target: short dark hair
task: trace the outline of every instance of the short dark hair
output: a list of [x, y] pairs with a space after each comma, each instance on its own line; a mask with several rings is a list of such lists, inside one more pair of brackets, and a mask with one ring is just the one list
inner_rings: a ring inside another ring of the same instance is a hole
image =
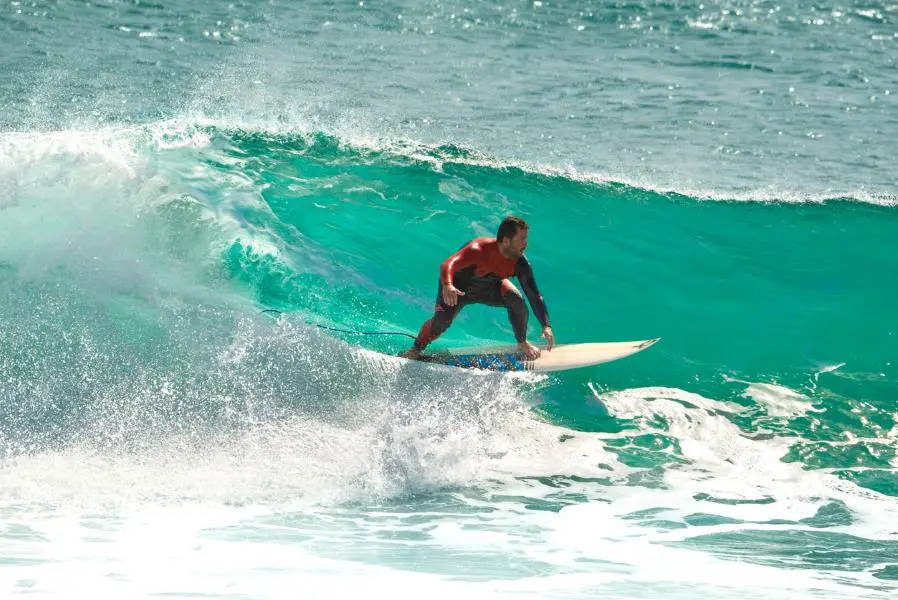
[[497, 236], [497, 241], [501, 241], [502, 239], [514, 237], [520, 229], [529, 230], [529, 226], [524, 219], [514, 216], [508, 216], [503, 220], [498, 229]]

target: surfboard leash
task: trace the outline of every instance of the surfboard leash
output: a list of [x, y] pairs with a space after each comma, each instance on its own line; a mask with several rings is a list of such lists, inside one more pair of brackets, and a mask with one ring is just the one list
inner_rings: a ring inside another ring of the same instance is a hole
[[[303, 322], [324, 329], [344, 333], [359, 335], [399, 335], [408, 337], [412, 339], [416, 339], [416, 336], [405, 332], [394, 332], [388, 331], [384, 332], [380, 331], [359, 331], [342, 329], [323, 325], [309, 321], [305, 321]], [[275, 309], [266, 309], [261, 311], [261, 313], [271, 313], [284, 314], [283, 312]]]

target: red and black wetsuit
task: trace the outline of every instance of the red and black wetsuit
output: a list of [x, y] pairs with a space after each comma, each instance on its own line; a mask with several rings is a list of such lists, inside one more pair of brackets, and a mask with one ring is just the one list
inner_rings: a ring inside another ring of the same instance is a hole
[[[517, 277], [538, 320], [543, 327], [550, 325], [545, 301], [539, 291], [529, 261], [523, 256], [517, 259], [510, 259], [502, 256], [495, 238], [480, 237], [472, 240], [442, 263], [434, 316], [423, 325], [413, 345], [421, 351], [449, 327], [461, 308], [466, 305], [476, 303], [494, 306], [506, 306], [516, 339], [520, 343], [526, 341], [526, 336], [529, 313], [521, 295], [508, 278], [513, 276]], [[442, 299], [443, 284], [451, 284], [466, 295], [459, 295], [456, 306], [447, 306]]]

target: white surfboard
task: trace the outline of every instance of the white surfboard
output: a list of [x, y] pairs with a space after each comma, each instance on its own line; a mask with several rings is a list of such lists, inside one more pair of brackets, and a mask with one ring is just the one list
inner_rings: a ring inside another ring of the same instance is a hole
[[656, 343], [660, 338], [645, 340], [620, 342], [586, 343], [557, 345], [549, 352], [542, 346], [540, 356], [534, 360], [525, 359], [516, 346], [509, 346], [453, 350], [421, 356], [421, 361], [463, 368], [470, 368], [500, 371], [520, 371], [551, 372], [586, 367], [621, 359], [641, 351]]

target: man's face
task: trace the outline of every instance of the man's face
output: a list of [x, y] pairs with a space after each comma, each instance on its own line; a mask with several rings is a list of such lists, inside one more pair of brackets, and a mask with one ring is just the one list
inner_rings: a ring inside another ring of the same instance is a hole
[[506, 255], [510, 258], [520, 258], [523, 254], [527, 247], [528, 241], [528, 229], [519, 229], [515, 235], [509, 238], [504, 238], [500, 243]]

